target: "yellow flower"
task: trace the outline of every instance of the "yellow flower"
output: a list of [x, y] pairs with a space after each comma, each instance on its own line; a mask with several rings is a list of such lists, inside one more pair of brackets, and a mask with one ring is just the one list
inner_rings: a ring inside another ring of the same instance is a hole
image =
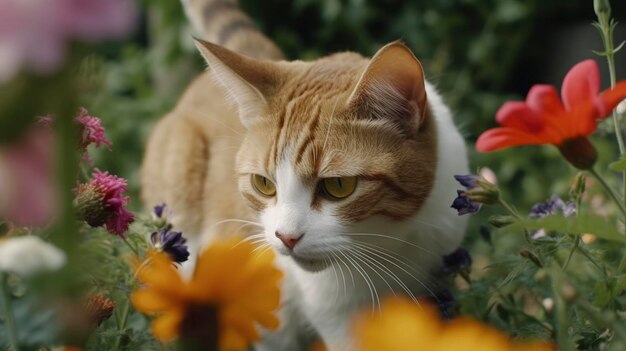
[[189, 281], [184, 280], [178, 273], [169, 257], [161, 253], [150, 252], [147, 259], [138, 269], [136, 274], [143, 287], [132, 292], [131, 301], [137, 310], [147, 313], [159, 313], [152, 325], [152, 332], [158, 340], [167, 341], [180, 337], [182, 342], [216, 346], [221, 350], [242, 350], [261, 337], [255, 325], [260, 325], [268, 329], [277, 329], [280, 323], [273, 312], [279, 307], [281, 271], [273, 266], [274, 254], [268, 251], [254, 252], [255, 246], [250, 243], [231, 239], [215, 242], [204, 251], [198, 260], [193, 278]]
[[419, 306], [407, 299], [395, 297], [385, 301], [380, 314], [362, 314], [356, 321], [354, 330], [359, 351], [409, 351], [413, 350], [436, 351], [473, 351], [477, 350], [486, 351], [550, 351], [555, 350], [554, 346], [547, 342], [515, 343], [507, 335], [488, 325], [466, 317], [461, 317], [447, 323], [441, 320], [436, 309], [428, 305]]

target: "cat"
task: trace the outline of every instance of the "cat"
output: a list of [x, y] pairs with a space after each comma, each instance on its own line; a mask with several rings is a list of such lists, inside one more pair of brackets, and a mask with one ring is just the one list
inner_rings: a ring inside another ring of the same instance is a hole
[[355, 311], [380, 308], [381, 297], [393, 293], [413, 298], [433, 295], [441, 286], [438, 276], [443, 256], [457, 249], [463, 237], [467, 221], [449, 207], [456, 194], [455, 174], [469, 173], [464, 141], [453, 123], [450, 112], [435, 89], [426, 79], [420, 62], [402, 42], [388, 43], [370, 59], [351, 52], [338, 53], [309, 62], [285, 61], [280, 49], [255, 28], [250, 18], [238, 9], [236, 1], [218, 0], [182, 0], [185, 11], [203, 40], [195, 41], [209, 68], [190, 85], [175, 108], [157, 123], [148, 141], [141, 172], [143, 202], [149, 206], [166, 202], [174, 212], [172, 223], [186, 234], [196, 251], [218, 236], [240, 234], [278, 253], [277, 263], [285, 273], [278, 332], [265, 332], [257, 350], [306, 350], [312, 338], [319, 337], [330, 350], [351, 350], [355, 345], [349, 329]]

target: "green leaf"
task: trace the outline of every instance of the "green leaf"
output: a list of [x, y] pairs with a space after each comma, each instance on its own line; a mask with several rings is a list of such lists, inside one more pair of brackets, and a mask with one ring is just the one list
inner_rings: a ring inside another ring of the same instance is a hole
[[586, 233], [593, 234], [600, 238], [626, 243], [626, 236], [618, 230], [612, 222], [606, 218], [590, 214], [581, 214], [577, 216], [565, 217], [554, 215], [539, 219], [524, 219], [501, 229], [498, 231], [525, 230], [533, 230], [544, 229], [548, 231], [555, 231], [572, 234], [581, 234]]
[[626, 155], [622, 155], [619, 160], [616, 161], [609, 164], [609, 169], [613, 171], [619, 172], [626, 171]]

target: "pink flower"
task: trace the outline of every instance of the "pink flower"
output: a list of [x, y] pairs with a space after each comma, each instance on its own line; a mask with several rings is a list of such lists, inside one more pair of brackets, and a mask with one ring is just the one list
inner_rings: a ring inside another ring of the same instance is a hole
[[126, 180], [102, 171], [95, 169], [92, 175], [92, 179], [87, 184], [80, 184], [76, 190], [77, 197], [75, 201], [80, 216], [92, 227], [104, 226], [111, 233], [123, 237], [129, 226], [134, 220], [134, 215], [123, 207], [130, 201], [129, 197], [122, 194], [126, 191], [127, 184]]
[[75, 119], [81, 126], [81, 138], [79, 148], [84, 149], [91, 144], [95, 144], [95, 146], [99, 148], [103, 144], [110, 147], [113, 144], [106, 138], [105, 131], [101, 124], [101, 121], [98, 117], [90, 116], [85, 108], [81, 108], [79, 114]]
[[37, 73], [48, 73], [56, 69], [63, 62], [67, 42], [71, 40], [95, 41], [110, 38], [119, 38], [131, 31], [136, 14], [136, 9], [131, 0], [3, 0], [0, 4], [0, 83], [11, 79], [24, 66]]
[[56, 190], [54, 180], [54, 137], [48, 125], [38, 123], [32, 127], [19, 139], [9, 144], [0, 146], [0, 218], [8, 221], [17, 226], [46, 226], [53, 217], [56, 201]]

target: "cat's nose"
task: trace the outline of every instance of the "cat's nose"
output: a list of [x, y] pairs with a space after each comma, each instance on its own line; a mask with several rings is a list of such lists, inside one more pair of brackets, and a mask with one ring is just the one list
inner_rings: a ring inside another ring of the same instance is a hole
[[286, 247], [291, 250], [293, 250], [293, 249], [297, 243], [301, 240], [304, 235], [304, 233], [299, 233], [295, 234], [291, 233], [283, 233], [276, 231], [275, 234], [277, 238], [281, 240]]

